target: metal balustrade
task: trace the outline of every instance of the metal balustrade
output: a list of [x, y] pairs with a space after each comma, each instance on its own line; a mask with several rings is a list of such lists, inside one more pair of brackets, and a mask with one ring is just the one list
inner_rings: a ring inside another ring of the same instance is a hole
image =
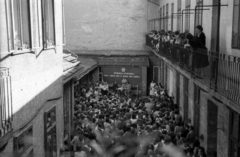
[[[169, 60], [174, 64], [178, 65], [181, 68], [190, 73], [193, 78], [203, 83], [230, 100], [236, 103], [240, 103], [240, 57], [220, 53], [216, 52], [212, 52], [207, 50], [197, 49], [194, 50], [190, 48], [185, 48], [182, 46], [176, 45], [169, 42], [164, 42], [160, 41], [156, 42], [151, 42], [154, 40], [147, 35], [146, 38], [146, 46], [151, 50], [157, 54], [167, 58]], [[199, 58], [207, 58], [209, 65], [203, 68], [197, 68], [196, 64], [199, 60]], [[202, 76], [198, 73], [200, 69], [202, 70]]]
[[11, 84], [11, 78], [9, 75], [9, 69], [0, 67], [0, 141], [2, 137], [9, 133], [12, 129], [12, 101]]

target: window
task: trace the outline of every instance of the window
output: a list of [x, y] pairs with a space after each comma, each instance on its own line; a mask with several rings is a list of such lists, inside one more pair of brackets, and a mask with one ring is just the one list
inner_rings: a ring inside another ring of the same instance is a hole
[[63, 29], [62, 27], [63, 31], [63, 36], [62, 34], [63, 37], [62, 42], [63, 40], [63, 45], [66, 45], [66, 38], [65, 25], [65, 15], [64, 4], [64, 0], [62, 0], [62, 19], [63, 25], [62, 23]]
[[163, 29], [162, 24], [163, 23], [162, 20], [162, 8], [160, 8], [160, 30], [162, 30]]
[[23, 157], [30, 156], [32, 157], [33, 155], [33, 130], [32, 126], [30, 127], [19, 136], [15, 137], [14, 140], [14, 156], [17, 157]]
[[12, 51], [28, 49], [32, 48], [31, 47], [31, 38], [30, 19], [30, 4], [29, 0], [17, 0], [19, 1], [14, 0], [11, 0], [7, 1], [7, 16], [8, 32], [9, 50]]
[[54, 46], [55, 44], [55, 22], [54, 11], [54, 0], [42, 0], [42, 7], [43, 29], [43, 44], [44, 48], [50, 48]]
[[29, 51], [37, 47], [40, 47], [41, 43], [40, 41], [41, 33], [39, 15], [40, 12], [39, 7], [40, 5], [38, 0], [7, 0], [6, 3], [7, 22], [8, 42], [9, 52], [16, 53], [21, 53], [27, 51]]
[[181, 11], [181, 0], [178, 0], [178, 6], [177, 11], [178, 15], [177, 18], [177, 29], [180, 33], [181, 27], [181, 16], [182, 18]]
[[240, 11], [239, 6], [240, 0], [234, 0], [233, 16], [233, 26], [232, 30], [233, 28], [232, 33], [232, 47], [235, 48], [240, 48], [240, 23], [239, 25], [240, 21], [240, 17], [239, 13], [240, 15], [239, 9]]
[[165, 23], [165, 6], [163, 6], [163, 28], [166, 32]]
[[155, 82], [159, 82], [159, 66], [154, 66], [153, 69], [153, 79]]
[[[188, 32], [190, 31], [190, 10], [187, 10], [185, 16], [185, 31]], [[190, 0], [186, 0], [186, 9], [190, 9], [191, 1]]]
[[46, 154], [45, 157], [53, 157], [57, 156], [57, 141], [56, 130], [56, 107], [54, 107], [48, 111], [44, 113], [44, 134], [45, 150]]
[[238, 157], [240, 154], [240, 129], [239, 131], [240, 127], [239, 128], [240, 124], [239, 118], [240, 118], [239, 114], [231, 110], [230, 111], [230, 121], [229, 126], [230, 124], [229, 139], [230, 137], [229, 142], [229, 156], [232, 157]]
[[174, 3], [172, 3], [171, 6], [171, 21], [172, 19], [171, 26], [171, 31], [173, 31], [173, 19], [174, 7]]
[[189, 85], [189, 81], [187, 77], [183, 76], [184, 78], [184, 113], [183, 117], [184, 115], [184, 120], [188, 120], [188, 116], [189, 106], [188, 100], [189, 100], [188, 94], [189, 90], [188, 92]]
[[[203, 7], [199, 7], [197, 8], [198, 10], [196, 12], [196, 27], [198, 25], [202, 25], [203, 10], [200, 10], [204, 8]], [[203, 4], [203, 0], [197, 0], [196, 4], [197, 2], [197, 6], [202, 6]]]
[[168, 30], [168, 25], [169, 11], [169, 6], [170, 5], [166, 4], [166, 25], [165, 28], [167, 32]]

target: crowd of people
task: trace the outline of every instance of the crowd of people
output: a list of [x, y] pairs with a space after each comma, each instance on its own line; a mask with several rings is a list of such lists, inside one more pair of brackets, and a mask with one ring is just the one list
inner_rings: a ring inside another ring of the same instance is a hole
[[[182, 157], [206, 157], [205, 151], [195, 134], [194, 129], [190, 122], [185, 122], [180, 114], [180, 107], [176, 104], [174, 102], [173, 98], [169, 96], [164, 88], [160, 84], [152, 82], [149, 89], [154, 89], [154, 93], [150, 93], [150, 96], [143, 97], [139, 97], [127, 95], [120, 95], [114, 90], [110, 90], [106, 93], [103, 89], [99, 88], [101, 84], [95, 83], [83, 84], [79, 85], [79, 90], [75, 90], [75, 96], [74, 117], [73, 121], [74, 125], [74, 130], [70, 137], [64, 141], [65, 146], [63, 151], [68, 151], [71, 153], [71, 157], [86, 157], [90, 156], [99, 157], [106, 157], [104, 156], [114, 157], [176, 157], [171, 155], [174, 151], [182, 154]], [[172, 150], [166, 149], [170, 146]]]
[[203, 29], [201, 25], [195, 26], [196, 34], [194, 37], [190, 32], [181, 33], [178, 31], [174, 31], [176, 32], [169, 31], [165, 32], [164, 30], [158, 31], [154, 30], [150, 31], [148, 35], [147, 36], [146, 44], [152, 48], [157, 50], [158, 52], [160, 48], [160, 43], [165, 43], [169, 45], [174, 46], [180, 49], [184, 48], [185, 49], [190, 49], [197, 53], [192, 53], [194, 54], [194, 58], [191, 63], [197, 71], [196, 71], [199, 76], [203, 76], [202, 69], [202, 68], [207, 67], [209, 64], [208, 55], [208, 51], [206, 47], [206, 37], [203, 31]]

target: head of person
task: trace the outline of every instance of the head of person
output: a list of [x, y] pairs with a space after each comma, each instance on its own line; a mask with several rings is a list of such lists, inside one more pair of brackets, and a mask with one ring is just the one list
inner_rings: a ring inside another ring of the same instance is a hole
[[193, 35], [190, 33], [186, 33], [185, 37], [188, 41], [189, 40], [193, 39]]
[[198, 35], [203, 31], [203, 27], [200, 25], [199, 25], [195, 27], [196, 33]]
[[179, 37], [179, 33], [180, 35], [179, 31], [175, 31], [174, 34], [176, 37]]

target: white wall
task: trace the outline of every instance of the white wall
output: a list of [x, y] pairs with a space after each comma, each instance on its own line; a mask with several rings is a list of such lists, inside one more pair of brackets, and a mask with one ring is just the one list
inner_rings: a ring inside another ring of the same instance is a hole
[[145, 35], [147, 31], [147, 18], [149, 13], [149, 18], [153, 15], [157, 15], [157, 6], [155, 11], [147, 11], [148, 8], [154, 7], [154, 4], [150, 4], [147, 0], [84, 0], [67, 0], [65, 4], [66, 29], [67, 41], [67, 48], [73, 50], [145, 50]]
[[[21, 133], [20, 127], [24, 126], [26, 123], [31, 122], [24, 127], [27, 127], [32, 124], [34, 137], [33, 142], [35, 156], [44, 157], [44, 132], [43, 127], [38, 127], [43, 125], [44, 113], [46, 111], [55, 104], [58, 115], [57, 116], [57, 135], [58, 149], [63, 141], [62, 139], [63, 121], [63, 110], [61, 95], [62, 97], [62, 78], [63, 68], [62, 47], [59, 41], [62, 40], [62, 4], [60, 0], [55, 1], [55, 25], [57, 45], [56, 47], [48, 50], [43, 50], [38, 57], [34, 52], [21, 53], [23, 54], [5, 56], [8, 54], [7, 33], [5, 6], [5, 1], [1, 0], [0, 3], [0, 42], [0, 67], [4, 67], [9, 68], [9, 72], [11, 77], [13, 109], [13, 128], [14, 136]], [[5, 150], [0, 153], [0, 156], [4, 156], [11, 157], [13, 154], [13, 140], [10, 140]], [[61, 96], [52, 106], [45, 105], [42, 109], [41, 107], [48, 100]], [[37, 114], [34, 119], [30, 119], [35, 115], [36, 112]]]

